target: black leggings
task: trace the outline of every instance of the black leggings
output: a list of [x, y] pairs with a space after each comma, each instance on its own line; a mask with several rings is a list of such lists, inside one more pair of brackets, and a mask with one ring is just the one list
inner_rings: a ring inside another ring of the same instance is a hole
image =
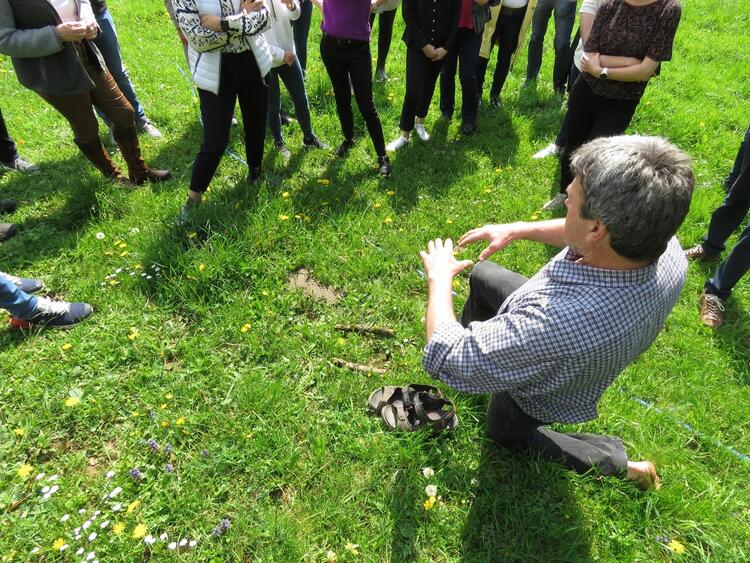
[[[391, 44], [393, 29], [397, 8], [392, 10], [381, 12], [379, 19], [378, 42], [378, 51], [376, 69], [384, 69], [389, 52]], [[374, 25], [376, 14], [372, 13], [370, 17], [370, 23], [371, 29]]]
[[400, 130], [405, 131], [413, 130], [415, 123], [415, 117], [422, 118], [426, 117], [434, 92], [437, 80], [443, 64], [443, 60], [435, 62], [429, 59], [419, 50], [408, 48], [406, 56], [406, 88], [400, 121]]
[[342, 40], [323, 34], [320, 46], [321, 57], [333, 86], [338, 116], [345, 139], [350, 140], [354, 139], [354, 122], [351, 103], [350, 81], [358, 107], [366, 125], [377, 155], [382, 156], [386, 155], [384, 136], [381, 122], [374, 102], [372, 78], [372, 64], [368, 42], [353, 40]]
[[236, 101], [239, 100], [244, 127], [246, 160], [251, 169], [260, 169], [263, 159], [268, 99], [268, 89], [264, 84], [252, 51], [237, 54], [223, 53], [221, 61], [221, 73], [220, 86], [218, 95], [199, 88], [200, 107], [203, 126], [203, 142], [194, 162], [189, 190], [204, 193], [214, 175], [229, 141], [229, 134]]

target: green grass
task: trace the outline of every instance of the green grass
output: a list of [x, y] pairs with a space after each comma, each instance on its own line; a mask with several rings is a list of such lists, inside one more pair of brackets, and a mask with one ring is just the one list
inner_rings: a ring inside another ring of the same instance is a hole
[[[0, 248], [2, 270], [42, 277], [58, 296], [92, 302], [97, 313], [76, 330], [25, 335], [0, 328], [0, 560], [25, 561], [36, 546], [45, 560], [81, 560], [73, 555], [81, 545], [103, 560], [324, 560], [332, 549], [341, 561], [684, 560], [740, 561], [750, 559], [750, 465], [717, 446], [715, 440], [750, 455], [750, 321], [750, 288], [742, 281], [728, 307], [728, 324], [715, 334], [699, 324], [697, 298], [710, 269], [692, 264], [684, 293], [657, 342], [615, 382], [600, 404], [601, 417], [581, 428], [620, 435], [634, 458], [654, 458], [665, 482], [661, 492], [644, 494], [622, 481], [575, 475], [531, 456], [513, 456], [488, 444], [483, 436], [486, 399], [447, 391], [458, 405], [462, 425], [453, 435], [391, 434], [365, 409], [367, 395], [377, 385], [429, 380], [421, 368], [425, 287], [417, 274], [418, 252], [432, 236], [454, 237], [479, 224], [545, 216], [538, 210], [555, 188], [555, 161], [533, 162], [529, 156], [553, 137], [563, 112], [549, 82], [552, 58], [549, 44], [538, 88], [521, 90], [525, 53], [509, 78], [500, 110], [481, 108], [478, 134], [462, 140], [456, 123], [439, 122], [435, 105], [427, 121], [434, 140], [396, 154], [393, 179], [381, 181], [373, 171], [374, 154], [358, 120], [361, 142], [344, 163], [324, 153], [302, 153], [298, 127], [285, 130], [295, 156], [286, 170], [269, 147], [266, 169], [271, 178], [257, 189], [247, 189], [243, 165], [225, 157], [199, 216], [201, 228], [184, 232], [173, 227], [200, 139], [196, 101], [176, 65], [184, 65], [180, 48], [160, 1], [110, 1], [131, 75], [149, 115], [165, 134], [164, 141], [142, 140], [148, 161], [172, 168], [177, 180], [131, 192], [103, 181], [76, 151], [67, 123], [39, 98], [18, 85], [8, 58], [0, 58], [2, 110], [23, 155], [41, 165], [43, 173], [30, 177], [8, 173], [0, 177], [0, 196], [24, 202], [11, 218], [22, 232]], [[679, 235], [685, 245], [698, 241], [723, 193], [721, 185], [749, 119], [750, 19], [743, 1], [686, 0], [672, 61], [649, 87], [630, 130], [666, 136], [693, 155], [698, 185], [691, 211]], [[310, 45], [309, 91], [317, 134], [332, 146], [340, 140], [330, 87], [317, 54], [317, 23]], [[392, 80], [376, 90], [387, 138], [395, 137], [404, 83], [400, 17], [388, 68]], [[343, 294], [337, 305], [326, 305], [285, 289], [289, 273], [303, 266]], [[495, 258], [506, 266], [530, 276], [551, 256], [549, 248], [519, 242]], [[161, 541], [150, 548], [130, 536], [139, 522], [153, 535], [197, 539], [197, 548], [178, 554]], [[338, 334], [335, 323], [371, 322], [397, 330], [392, 341]], [[71, 540], [72, 530], [96, 509], [112, 524], [93, 542]], [[387, 376], [367, 376], [331, 366], [331, 356], [388, 367]], [[59, 491], [45, 503], [33, 476], [58, 474]], [[146, 440], [172, 444], [173, 474], [163, 471], [168, 455], [150, 453]], [[101, 496], [118, 486], [124, 511], [113, 515]], [[441, 501], [429, 512], [422, 507], [427, 483], [437, 484]], [[226, 514], [233, 520], [229, 533], [215, 540], [210, 532]], [[687, 548], [683, 557], [669, 551], [660, 538], [676, 539]], [[60, 537], [72, 546], [60, 557], [51, 546]], [[240, 131], [234, 130], [231, 149], [243, 154]], [[127, 474], [134, 466], [147, 475], [138, 485]], [[23, 464], [34, 466], [28, 480], [16, 475]], [[458, 305], [467, 295], [466, 276], [460, 280]], [[360, 545], [358, 557], [344, 549], [348, 541]], [[631, 397], [643, 398], [661, 410], [644, 408]], [[429, 465], [437, 474], [426, 480], [420, 471]], [[111, 533], [114, 522], [125, 525], [121, 536]], [[105, 279], [121, 267], [115, 286]], [[677, 420], [691, 424], [701, 435], [686, 430]], [[71, 393], [81, 404], [64, 405]]]

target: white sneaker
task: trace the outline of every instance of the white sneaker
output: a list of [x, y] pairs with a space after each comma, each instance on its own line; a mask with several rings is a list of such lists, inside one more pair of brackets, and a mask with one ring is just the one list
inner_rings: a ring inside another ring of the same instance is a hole
[[162, 133], [146, 118], [145, 118], [139, 122], [137, 126], [139, 132], [156, 139], [162, 138]]
[[559, 146], [554, 143], [548, 144], [548, 146], [534, 154], [532, 157], [534, 159], [540, 159], [545, 158], [549, 156], [559, 156], [564, 148]]
[[424, 124], [418, 123], [416, 124], [415, 125], [415, 131], [419, 137], [422, 141], [426, 142], [430, 140], [430, 136], [429, 134], [425, 129]]
[[556, 196], [544, 204], [543, 209], [546, 211], [550, 211], [555, 210], [563, 206], [567, 198], [567, 193], [558, 193]]
[[401, 135], [397, 139], [393, 141], [386, 146], [386, 151], [392, 152], [398, 150], [402, 148], [408, 144], [409, 139]]

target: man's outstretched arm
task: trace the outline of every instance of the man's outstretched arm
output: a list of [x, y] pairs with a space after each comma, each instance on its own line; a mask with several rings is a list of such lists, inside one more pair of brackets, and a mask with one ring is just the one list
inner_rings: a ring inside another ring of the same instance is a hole
[[565, 218], [534, 222], [519, 222], [504, 224], [490, 224], [467, 232], [458, 240], [458, 245], [463, 247], [480, 240], [489, 241], [488, 247], [480, 253], [478, 260], [482, 261], [487, 259], [496, 252], [504, 248], [514, 241], [519, 240], [526, 240], [538, 242], [561, 248], [566, 246], [564, 235]]

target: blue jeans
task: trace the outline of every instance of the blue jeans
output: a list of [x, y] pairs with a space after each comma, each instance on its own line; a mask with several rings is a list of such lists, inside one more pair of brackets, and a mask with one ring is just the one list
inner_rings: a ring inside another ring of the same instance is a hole
[[555, 60], [553, 74], [553, 85], [556, 91], [564, 91], [569, 66], [568, 52], [570, 45], [571, 36], [575, 21], [576, 9], [576, 0], [539, 0], [532, 19], [532, 30], [528, 50], [527, 73], [527, 81], [536, 79], [541, 68], [544, 38], [546, 33], [549, 20], [554, 10], [555, 30], [554, 44]]
[[[750, 151], [744, 150], [741, 145], [740, 150], [742, 155], [738, 174], [723, 203], [712, 215], [707, 235], [704, 240], [703, 246], [707, 254], [718, 254], [724, 250], [726, 241], [746, 217], [750, 206]], [[706, 293], [716, 295], [722, 299], [728, 299], [735, 285], [750, 268], [750, 223], [742, 232], [729, 255], [718, 267], [712, 278], [709, 279], [705, 286]], [[745, 134], [744, 145], [746, 148], [750, 139], [750, 127]]]
[[[120, 90], [134, 108], [136, 124], [142, 122], [145, 118], [145, 111], [139, 102], [127, 71], [122, 62], [119, 44], [113, 19], [109, 11], [105, 11], [95, 17], [102, 33], [94, 41], [102, 56], [112, 76]], [[110, 121], [97, 107], [97, 114], [109, 127]]]
[[292, 21], [293, 34], [296, 53], [304, 76], [306, 71], [307, 63], [307, 47], [313, 7], [311, 0], [306, 0], [301, 3], [300, 8], [300, 17], [296, 20]]
[[284, 64], [274, 68], [267, 77], [269, 102], [268, 110], [269, 118], [269, 126], [275, 142], [279, 143], [283, 142], [283, 136], [281, 128], [280, 113], [281, 108], [279, 78], [283, 81], [289, 93], [295, 108], [295, 115], [300, 125], [305, 139], [307, 140], [313, 137], [309, 105], [306, 92], [303, 73], [299, 61], [295, 60], [291, 66]]
[[482, 36], [475, 34], [474, 30], [459, 28], [453, 48], [445, 57], [440, 79], [440, 111], [445, 116], [453, 115], [455, 103], [455, 76], [458, 67], [462, 93], [462, 122], [474, 124], [476, 120], [478, 105], [478, 97], [476, 75]]
[[37, 298], [22, 291], [4, 275], [0, 274], [0, 308], [5, 309], [14, 317], [26, 320], [31, 317], [36, 309], [37, 302]]

